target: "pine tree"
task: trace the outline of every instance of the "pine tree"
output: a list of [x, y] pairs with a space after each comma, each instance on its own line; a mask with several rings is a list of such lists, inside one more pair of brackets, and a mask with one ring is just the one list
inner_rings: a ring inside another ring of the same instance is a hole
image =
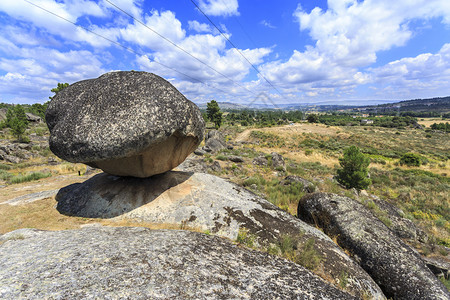
[[353, 188], [360, 190], [367, 188], [371, 184], [371, 180], [368, 177], [368, 167], [370, 163], [370, 159], [363, 154], [357, 146], [351, 146], [344, 151], [344, 156], [339, 159], [340, 164], [342, 168], [337, 170], [337, 181], [343, 185], [348, 189]]
[[208, 118], [211, 122], [214, 122], [216, 129], [220, 128], [220, 127], [222, 123], [222, 112], [221, 112], [218, 104], [215, 100], [211, 100], [211, 102], [207, 103], [207, 107], [206, 111]]

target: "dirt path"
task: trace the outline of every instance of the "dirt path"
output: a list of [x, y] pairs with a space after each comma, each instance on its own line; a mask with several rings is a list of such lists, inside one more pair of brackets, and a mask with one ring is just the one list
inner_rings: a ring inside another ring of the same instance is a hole
[[235, 142], [242, 142], [248, 140], [249, 137], [252, 130], [255, 130], [253, 129], [247, 129], [242, 132], [238, 134], [235, 140]]

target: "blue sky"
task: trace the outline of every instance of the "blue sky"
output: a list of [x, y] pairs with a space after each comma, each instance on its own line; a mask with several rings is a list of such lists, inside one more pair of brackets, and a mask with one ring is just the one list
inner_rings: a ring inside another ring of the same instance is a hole
[[277, 103], [302, 103], [373, 104], [371, 100], [390, 101], [446, 96], [450, 96], [450, 0], [327, 0], [245, 0], [193, 0], [201, 9], [239, 50], [235, 50], [190, 0], [0, 0], [0, 102], [13, 103], [44, 103], [51, 94], [50, 90], [60, 82], [73, 83], [80, 80], [98, 77], [104, 73], [116, 70], [141, 70], [155, 73], [170, 81], [187, 97], [198, 104], [212, 99], [246, 104], [268, 100]]

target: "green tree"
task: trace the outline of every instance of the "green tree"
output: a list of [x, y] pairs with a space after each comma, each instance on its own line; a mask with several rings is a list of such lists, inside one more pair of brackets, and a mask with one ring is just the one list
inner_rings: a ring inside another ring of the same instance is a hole
[[51, 89], [51, 93], [52, 92], [56, 94], [54, 96], [50, 96], [49, 99], [52, 100], [60, 91], [69, 86], [69, 84], [67, 83], [58, 83], [56, 88]]
[[12, 132], [13, 135], [20, 141], [26, 141], [25, 137], [24, 139], [24, 134], [28, 125], [28, 123], [24, 108], [22, 105], [15, 105], [15, 106], [8, 109], [6, 116], [6, 125], [11, 128]]
[[337, 181], [343, 185], [348, 189], [353, 188], [360, 190], [367, 188], [371, 184], [371, 180], [368, 177], [368, 167], [370, 163], [370, 159], [363, 154], [358, 147], [354, 146], [350, 146], [349, 148], [345, 149], [343, 157], [339, 159], [340, 164], [341, 168], [337, 170]]
[[218, 129], [221, 126], [222, 122], [222, 112], [221, 112], [218, 104], [215, 100], [211, 100], [211, 102], [207, 103], [207, 107], [206, 112], [209, 120], [214, 123], [216, 128]]
[[24, 134], [26, 130], [27, 126], [27, 124], [19, 119], [20, 118], [14, 118], [11, 123], [12, 134], [20, 141], [26, 141]]
[[317, 114], [309, 114], [307, 118], [307, 121], [310, 123], [317, 123], [319, 120], [319, 118]]

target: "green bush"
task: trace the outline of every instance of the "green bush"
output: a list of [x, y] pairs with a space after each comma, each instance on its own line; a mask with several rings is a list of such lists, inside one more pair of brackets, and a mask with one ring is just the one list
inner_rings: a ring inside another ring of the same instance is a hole
[[412, 153], [405, 153], [400, 159], [400, 163], [401, 165], [414, 166], [420, 166], [422, 162], [421, 158], [419, 155]]
[[223, 155], [217, 155], [216, 158], [218, 160], [225, 161], [229, 159], [225, 156]]
[[371, 184], [371, 180], [368, 177], [368, 167], [370, 163], [370, 159], [360, 152], [359, 148], [355, 146], [351, 146], [345, 150], [343, 158], [338, 159], [342, 168], [337, 170], [337, 181], [348, 189], [353, 188], [359, 190], [367, 188]]
[[31, 181], [49, 177], [52, 175], [50, 172], [45, 173], [39, 172], [35, 172], [25, 175], [17, 175], [11, 178], [10, 177], [10, 182], [14, 184]]

